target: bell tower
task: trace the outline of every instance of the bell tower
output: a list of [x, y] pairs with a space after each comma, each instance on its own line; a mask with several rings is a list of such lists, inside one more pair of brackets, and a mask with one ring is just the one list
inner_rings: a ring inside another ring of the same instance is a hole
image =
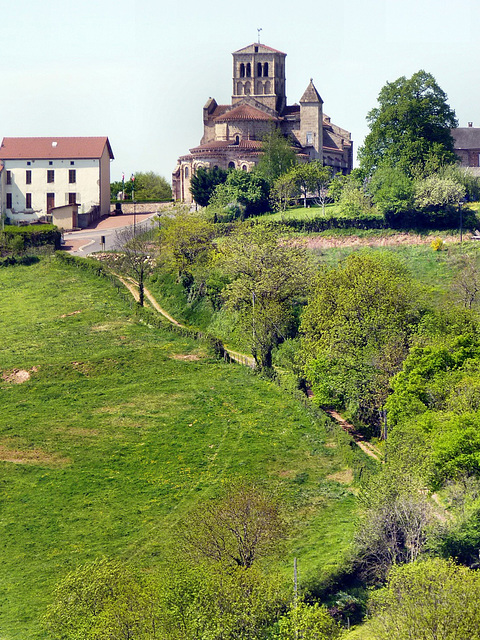
[[285, 62], [286, 54], [259, 43], [254, 43], [233, 53], [233, 84], [232, 105], [249, 96], [280, 114], [286, 106], [286, 91]]

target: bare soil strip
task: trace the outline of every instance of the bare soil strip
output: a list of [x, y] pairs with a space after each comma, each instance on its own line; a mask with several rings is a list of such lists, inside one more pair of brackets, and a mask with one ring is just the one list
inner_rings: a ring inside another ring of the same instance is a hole
[[357, 445], [369, 456], [381, 462], [381, 453], [379, 449], [370, 443], [364, 440], [364, 438], [355, 428], [352, 424], [347, 421], [337, 412], [333, 410], [324, 409], [324, 411], [334, 419], [352, 438]]
[[[405, 233], [397, 233], [399, 234], [368, 237], [361, 237], [353, 235], [344, 237], [326, 236], [309, 236], [305, 238], [307, 248], [312, 249], [326, 249], [348, 247], [373, 247], [415, 245], [427, 245], [431, 243], [435, 236], [431, 235], [424, 235]], [[441, 237], [446, 244], [451, 243], [458, 242], [458, 238], [454, 236]]]

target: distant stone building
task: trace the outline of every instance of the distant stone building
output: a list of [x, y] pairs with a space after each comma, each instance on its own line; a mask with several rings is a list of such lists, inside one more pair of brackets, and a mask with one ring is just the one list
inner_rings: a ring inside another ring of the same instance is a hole
[[474, 174], [480, 176], [480, 128], [476, 127], [470, 122], [467, 127], [460, 127], [451, 131], [454, 141], [454, 150], [459, 160], [460, 166], [467, 168]]
[[298, 104], [287, 106], [286, 97], [285, 54], [260, 43], [254, 43], [233, 53], [233, 91], [231, 104], [220, 105], [210, 97], [203, 109], [204, 133], [199, 146], [190, 149], [190, 153], [179, 158], [172, 176], [173, 198], [178, 201], [193, 202], [189, 187], [192, 175], [199, 167], [250, 170], [258, 163], [261, 152], [263, 136], [276, 127], [291, 140], [301, 161], [318, 160], [325, 165], [332, 167], [334, 172], [349, 173], [353, 166], [353, 145], [350, 133], [332, 123], [329, 117], [323, 113], [323, 101], [311, 80]]

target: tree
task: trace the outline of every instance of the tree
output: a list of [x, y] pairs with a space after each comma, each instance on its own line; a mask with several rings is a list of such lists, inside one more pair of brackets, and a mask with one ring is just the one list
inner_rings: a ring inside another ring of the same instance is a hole
[[154, 263], [153, 255], [155, 251], [154, 230], [145, 225], [138, 225], [135, 227], [127, 227], [116, 233], [116, 247], [118, 254], [112, 257], [115, 267], [120, 269], [124, 273], [135, 280], [138, 285], [139, 291], [139, 305], [144, 306], [144, 283], [146, 275], [153, 269]]
[[359, 151], [360, 167], [370, 174], [380, 166], [397, 167], [408, 175], [432, 173], [436, 168], [445, 164], [453, 164], [456, 160], [450, 130], [458, 126], [455, 113], [447, 103], [447, 97], [432, 75], [422, 70], [408, 79], [404, 76], [386, 85], [381, 89], [378, 99], [379, 106], [371, 110], [367, 117], [370, 131]]
[[297, 162], [297, 157], [290, 141], [278, 129], [274, 129], [263, 138], [262, 153], [256, 168], [256, 172], [265, 179], [271, 187], [277, 178], [283, 174], [287, 173]]
[[374, 203], [383, 215], [388, 215], [390, 219], [395, 218], [411, 210], [413, 206], [414, 185], [413, 180], [406, 175], [400, 168], [396, 167], [385, 166], [377, 169], [374, 173], [368, 185], [368, 190], [372, 194]]
[[240, 228], [236, 233], [226, 238], [220, 247], [223, 268], [234, 280], [223, 290], [227, 308], [240, 311], [240, 319], [244, 333], [249, 339], [253, 356], [259, 369], [271, 370], [273, 348], [283, 339], [288, 336], [289, 327], [294, 319], [294, 311], [302, 295], [307, 291], [311, 274], [311, 262], [303, 245], [283, 240], [279, 230], [258, 224], [253, 226]]
[[135, 180], [129, 179], [125, 181], [118, 181], [112, 182], [110, 186], [111, 192], [111, 199], [117, 199], [117, 194], [124, 191], [126, 199], [132, 199], [134, 193], [136, 200], [146, 200], [167, 201], [172, 199], [172, 192], [169, 183], [161, 176], [152, 171], [148, 172], [139, 172], [135, 174]]
[[289, 172], [281, 175], [275, 181], [271, 193], [271, 200], [273, 208], [277, 210], [285, 211], [293, 198], [298, 194], [298, 187], [293, 173], [290, 170]]
[[56, 586], [53, 596], [53, 601], [47, 609], [44, 619], [44, 625], [53, 638], [60, 640], [99, 640], [105, 638], [116, 640], [124, 640], [131, 638], [142, 640], [152, 640], [163, 637], [156, 633], [158, 604], [157, 591], [153, 584], [142, 579], [136, 575], [124, 564], [104, 559], [100, 559], [86, 564], [65, 576]]
[[172, 199], [172, 193], [171, 188], [167, 181], [161, 176], [152, 171], [147, 172], [139, 172], [135, 174], [135, 182], [134, 187], [136, 200], [148, 200], [167, 201]]
[[469, 255], [463, 254], [457, 258], [457, 273], [452, 284], [453, 290], [459, 301], [465, 308], [471, 309], [478, 299], [480, 292], [480, 271], [477, 265], [475, 258]]
[[372, 618], [369, 628], [370, 637], [375, 640], [403, 640], [410, 638], [417, 640], [478, 640], [480, 636], [480, 574], [467, 568], [458, 566], [452, 562], [436, 558], [396, 567], [391, 572], [386, 587], [373, 594], [370, 604]]
[[202, 217], [181, 207], [167, 210], [158, 218], [160, 227], [158, 236], [162, 261], [170, 268], [175, 271], [179, 279], [192, 277], [194, 271], [206, 266], [214, 249], [212, 241], [215, 234], [213, 225]]
[[415, 185], [415, 205], [419, 208], [430, 209], [443, 208], [458, 208], [465, 196], [465, 187], [450, 177], [443, 177], [436, 175], [430, 175], [423, 179], [417, 181]]
[[264, 640], [271, 639], [269, 629], [285, 605], [284, 591], [279, 575], [275, 573], [260, 571], [258, 567], [234, 567], [208, 563], [192, 564], [180, 556], [166, 568], [164, 579], [160, 581], [158, 628], [161, 639], [173, 640]]
[[194, 174], [191, 179], [190, 187], [190, 191], [196, 203], [205, 208], [209, 203], [211, 197], [214, 192], [216, 186], [225, 182], [227, 178], [227, 172], [217, 167], [211, 168], [206, 168], [200, 167]]
[[207, 560], [213, 561], [227, 567], [241, 567], [248, 570], [258, 560], [276, 552], [279, 544], [286, 534], [286, 529], [280, 505], [277, 499], [265, 490], [252, 484], [243, 483], [231, 486], [222, 497], [202, 504], [198, 510], [190, 514], [182, 532], [183, 547], [186, 554], [197, 562]]
[[263, 213], [269, 209], [269, 190], [268, 183], [258, 174], [254, 172], [248, 172], [240, 170], [235, 170], [229, 172], [225, 182], [217, 186], [210, 200], [210, 205], [215, 215], [216, 214], [228, 209], [232, 214], [232, 218], [242, 218]]
[[[425, 496], [413, 488], [409, 495], [402, 491], [396, 491], [386, 495], [381, 494], [386, 488], [377, 482], [376, 490], [380, 492], [373, 503], [364, 513], [357, 531], [355, 540], [356, 546], [356, 562], [366, 580], [373, 583], [384, 580], [388, 572], [393, 566], [405, 563], [413, 562], [418, 559], [421, 553], [425, 551], [429, 529], [433, 521], [432, 510]], [[407, 485], [406, 478], [401, 479]]]
[[378, 411], [383, 405], [388, 394], [390, 377], [399, 369], [408, 351], [410, 335], [418, 315], [418, 310], [415, 291], [411, 277], [403, 265], [397, 261], [386, 257], [352, 254], [337, 268], [323, 270], [319, 273], [313, 292], [302, 315], [300, 330], [302, 334], [302, 355], [305, 365], [305, 373], [312, 384], [316, 399], [321, 404], [348, 407], [356, 417], [372, 425], [378, 422]]
[[300, 638], [303, 640], [333, 640], [340, 639], [343, 635], [342, 629], [338, 624], [330, 615], [326, 607], [321, 606], [317, 603], [310, 605], [300, 601], [292, 604], [287, 614], [280, 618], [278, 624], [278, 633], [274, 636], [275, 640], [296, 640]]

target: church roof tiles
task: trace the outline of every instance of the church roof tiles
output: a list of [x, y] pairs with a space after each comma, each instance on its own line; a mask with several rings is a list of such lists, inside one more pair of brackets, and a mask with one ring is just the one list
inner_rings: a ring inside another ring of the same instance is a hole
[[277, 119], [261, 110], [247, 104], [243, 104], [228, 111], [215, 117], [215, 122], [222, 122], [244, 120], [268, 121]]

